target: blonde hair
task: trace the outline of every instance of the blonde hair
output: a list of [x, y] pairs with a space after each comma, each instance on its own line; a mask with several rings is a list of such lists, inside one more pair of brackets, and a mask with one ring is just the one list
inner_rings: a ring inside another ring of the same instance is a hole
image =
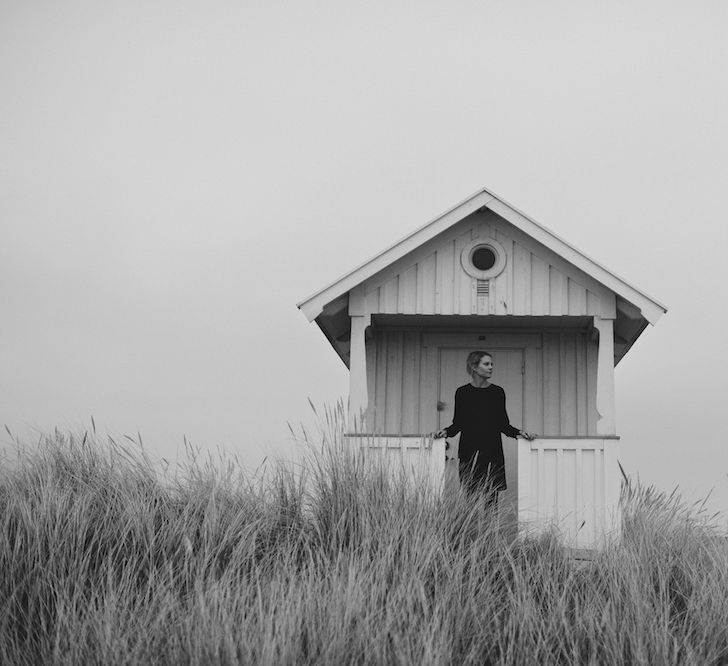
[[489, 352], [480, 350], [481, 351], [473, 351], [469, 353], [466, 362], [466, 372], [471, 376], [475, 368], [480, 362], [483, 357], [486, 356], [493, 358]]

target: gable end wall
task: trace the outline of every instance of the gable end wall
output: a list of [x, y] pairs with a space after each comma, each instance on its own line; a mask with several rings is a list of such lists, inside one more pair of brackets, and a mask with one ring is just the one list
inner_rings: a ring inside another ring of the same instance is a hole
[[[480, 314], [511, 315], [580, 315], [614, 317], [614, 294], [590, 277], [491, 211], [478, 211], [369, 279], [364, 286], [365, 307], [368, 314], [432, 314], [455, 315]], [[502, 273], [488, 282], [488, 296], [477, 295], [477, 280], [466, 273], [461, 264], [461, 252], [468, 243], [479, 238], [492, 238], [499, 242], [506, 252], [506, 266]]]

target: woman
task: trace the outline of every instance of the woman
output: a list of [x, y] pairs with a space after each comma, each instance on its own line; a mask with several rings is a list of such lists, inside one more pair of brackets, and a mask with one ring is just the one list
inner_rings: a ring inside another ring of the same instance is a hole
[[460, 480], [470, 491], [479, 488], [493, 489], [492, 502], [497, 502], [498, 492], [507, 489], [501, 433], [514, 438], [522, 437], [531, 441], [536, 436], [510, 425], [505, 406], [505, 393], [502, 387], [489, 383], [494, 369], [492, 355], [484, 351], [473, 351], [467, 356], [466, 369], [472, 380], [456, 390], [453, 423], [437, 433], [436, 437], [452, 437], [461, 432], [459, 447], [460, 466], [459, 471]]

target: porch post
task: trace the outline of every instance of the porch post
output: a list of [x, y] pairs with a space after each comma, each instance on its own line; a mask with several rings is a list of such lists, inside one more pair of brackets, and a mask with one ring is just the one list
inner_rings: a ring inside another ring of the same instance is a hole
[[350, 381], [348, 427], [347, 429], [349, 433], [361, 432], [363, 421], [368, 405], [366, 346], [365, 335], [366, 329], [370, 322], [370, 315], [351, 315], [350, 357]]
[[598, 344], [597, 373], [596, 406], [599, 417], [596, 426], [598, 435], [616, 435], [615, 391], [614, 380], [614, 341], [613, 320], [594, 316], [594, 326], [599, 335]]

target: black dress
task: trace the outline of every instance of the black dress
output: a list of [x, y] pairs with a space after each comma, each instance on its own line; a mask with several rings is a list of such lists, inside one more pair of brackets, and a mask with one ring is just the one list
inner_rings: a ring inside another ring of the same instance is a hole
[[445, 429], [448, 437], [461, 433], [459, 445], [460, 469], [461, 482], [466, 475], [474, 484], [489, 483], [494, 489], [499, 491], [507, 489], [501, 433], [514, 438], [519, 434], [519, 430], [510, 425], [505, 406], [505, 393], [502, 387], [492, 384], [485, 387], [477, 387], [467, 383], [456, 390], [453, 423]]

